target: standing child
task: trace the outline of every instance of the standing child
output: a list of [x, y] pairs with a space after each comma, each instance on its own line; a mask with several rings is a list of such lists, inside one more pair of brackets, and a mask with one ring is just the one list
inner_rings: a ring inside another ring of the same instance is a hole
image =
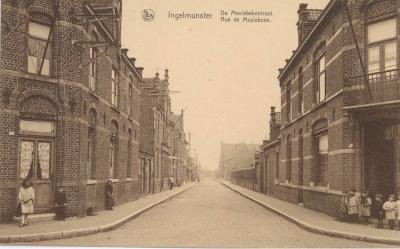
[[55, 197], [55, 208], [56, 216], [57, 220], [65, 220], [65, 211], [66, 199], [66, 195], [64, 191], [63, 187], [59, 187], [56, 192]]
[[395, 196], [396, 195], [392, 194], [389, 196], [389, 200], [384, 203], [383, 208], [386, 212], [386, 218], [388, 221], [389, 227], [390, 229], [394, 229], [395, 222], [396, 218], [396, 203], [394, 198]]
[[349, 193], [349, 199], [348, 203], [349, 209], [348, 211], [350, 222], [355, 223], [358, 221], [359, 209], [359, 200], [355, 193], [355, 189], [351, 189]]
[[348, 210], [348, 200], [349, 198], [348, 191], [344, 190], [342, 193], [342, 196], [340, 205], [339, 214], [340, 220], [344, 222], [348, 222], [349, 221]]
[[373, 213], [376, 217], [378, 221], [376, 228], [380, 229], [383, 228], [383, 219], [384, 215], [383, 202], [383, 196], [380, 194], [376, 194], [375, 197], [373, 204]]
[[370, 211], [372, 203], [371, 199], [365, 191], [361, 196], [361, 218], [363, 219], [363, 223], [366, 224], [368, 224], [369, 218], [371, 213]]
[[34, 212], [34, 201], [35, 197], [34, 190], [32, 186], [32, 181], [31, 183], [30, 179], [25, 179], [22, 183], [22, 185], [19, 191], [18, 200], [20, 201], [21, 205], [21, 210], [22, 214], [21, 218], [21, 222], [19, 226], [22, 227], [28, 225], [28, 215]]

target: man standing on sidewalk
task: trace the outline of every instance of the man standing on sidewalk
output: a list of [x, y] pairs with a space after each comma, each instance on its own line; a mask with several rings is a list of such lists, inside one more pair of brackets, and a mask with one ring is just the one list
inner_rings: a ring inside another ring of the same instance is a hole
[[169, 179], [170, 185], [170, 190], [172, 190], [174, 185], [174, 179], [172, 175], [171, 175]]
[[110, 180], [108, 180], [106, 185], [105, 188], [105, 209], [108, 210], [113, 210], [112, 206], [113, 206], [114, 203], [113, 198], [113, 190], [112, 181]]

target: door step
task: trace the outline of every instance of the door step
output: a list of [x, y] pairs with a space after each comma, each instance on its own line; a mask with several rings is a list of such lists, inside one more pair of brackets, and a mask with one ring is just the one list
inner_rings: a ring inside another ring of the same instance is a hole
[[303, 207], [303, 203], [298, 203], [298, 205]]
[[[56, 214], [54, 213], [41, 213], [39, 214], [29, 214], [28, 218], [29, 222], [46, 221], [55, 220], [56, 216]], [[14, 217], [13, 220], [18, 223], [21, 222], [21, 217]]]

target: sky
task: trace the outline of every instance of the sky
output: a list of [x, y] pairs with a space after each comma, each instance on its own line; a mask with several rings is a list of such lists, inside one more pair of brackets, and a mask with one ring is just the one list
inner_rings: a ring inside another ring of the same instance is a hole
[[[280, 111], [280, 92], [278, 78], [278, 69], [284, 67], [285, 63], [297, 46], [297, 11], [300, 3], [309, 3], [308, 8], [321, 9], [325, 7], [329, 0], [167, 0], [123, 0], [122, 25], [122, 46], [129, 49], [128, 55], [136, 58], [136, 66], [144, 67], [143, 77], [154, 77], [157, 70], [163, 76], [165, 67], [169, 69], [170, 90], [180, 92], [171, 94], [172, 110], [176, 113], [185, 108], [184, 121], [185, 130], [191, 133], [192, 154], [197, 154], [202, 168], [217, 170], [221, 143], [250, 143], [261, 144], [263, 139], [267, 139], [270, 107], [275, 105]], [[261, 22], [257, 23], [237, 22], [221, 22], [221, 11], [229, 12], [240, 10], [272, 12], [269, 23]], [[168, 17], [169, 13], [183, 13], [211, 13], [211, 19], [183, 19], [177, 20]], [[142, 12], [146, 9], [152, 9], [155, 14], [154, 20], [149, 22], [143, 21]]]

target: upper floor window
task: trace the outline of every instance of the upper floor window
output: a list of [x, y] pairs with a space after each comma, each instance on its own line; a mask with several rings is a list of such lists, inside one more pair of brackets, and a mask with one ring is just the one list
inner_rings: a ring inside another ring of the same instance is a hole
[[111, 102], [113, 106], [118, 107], [118, 99], [119, 95], [118, 88], [118, 72], [117, 74], [116, 69], [113, 68], [112, 71], [112, 95]]
[[301, 114], [304, 112], [304, 106], [303, 89], [303, 84], [304, 86], [303, 79], [303, 72], [302, 68], [299, 69], [298, 78], [298, 113]]
[[288, 84], [287, 91], [287, 104], [286, 102], [287, 110], [287, 121], [290, 121], [291, 120], [292, 112], [291, 95], [291, 88], [290, 83], [291, 85], [290, 81]]
[[39, 74], [49, 76], [50, 74], [51, 43], [50, 45], [50, 41], [47, 47], [46, 53], [45, 51], [47, 42], [50, 32], [50, 27], [48, 26], [33, 22], [29, 22], [28, 39], [28, 62], [27, 69], [28, 73]]
[[133, 114], [132, 108], [133, 102], [132, 104], [133, 100], [133, 83], [132, 83], [133, 81], [131, 76], [130, 78], [128, 93], [129, 98], [128, 101], [128, 112], [129, 116], [133, 117], [132, 113]]
[[375, 82], [380, 80], [383, 78], [387, 80], [393, 79], [396, 75], [396, 71], [393, 71], [397, 68], [396, 33], [396, 19], [391, 19], [380, 22], [368, 25], [367, 30], [367, 43], [368, 73], [370, 82]]
[[324, 101], [326, 98], [326, 65], [325, 54], [323, 53], [316, 59], [315, 64], [316, 71], [315, 75], [316, 79], [316, 97], [317, 103]]

